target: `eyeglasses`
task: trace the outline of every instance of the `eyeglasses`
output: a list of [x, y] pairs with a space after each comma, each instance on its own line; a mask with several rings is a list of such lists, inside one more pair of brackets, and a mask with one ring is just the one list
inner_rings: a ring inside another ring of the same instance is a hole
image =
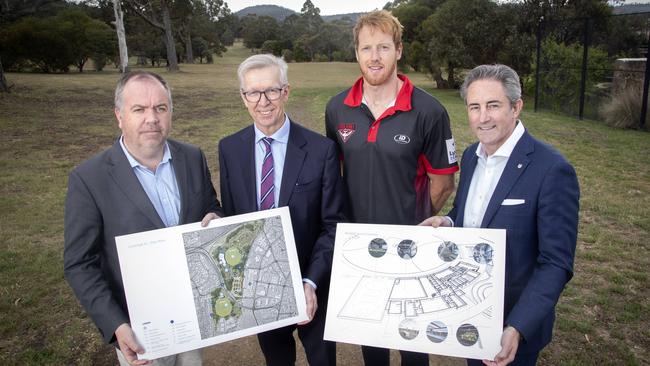
[[251, 103], [258, 103], [261, 99], [263, 93], [267, 100], [272, 101], [278, 100], [281, 96], [284, 89], [285, 89], [286, 85], [279, 88], [271, 88], [261, 91], [255, 91], [241, 92], [244, 96], [247, 101]]

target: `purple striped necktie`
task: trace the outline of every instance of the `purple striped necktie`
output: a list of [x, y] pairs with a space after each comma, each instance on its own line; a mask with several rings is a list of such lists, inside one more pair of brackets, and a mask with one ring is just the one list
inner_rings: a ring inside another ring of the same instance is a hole
[[262, 139], [266, 148], [266, 152], [263, 161], [261, 173], [260, 200], [260, 210], [275, 208], [274, 163], [271, 148], [271, 143], [274, 139], [267, 137]]

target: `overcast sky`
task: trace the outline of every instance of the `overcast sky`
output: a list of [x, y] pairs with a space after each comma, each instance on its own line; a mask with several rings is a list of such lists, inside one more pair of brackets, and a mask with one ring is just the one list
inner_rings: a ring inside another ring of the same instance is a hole
[[[329, 15], [350, 13], [359, 12], [367, 12], [376, 9], [381, 9], [390, 0], [311, 0], [314, 5], [320, 9], [320, 15]], [[305, 0], [225, 0], [231, 10], [235, 12], [249, 6], [269, 4], [281, 6], [295, 11], [299, 13]]]

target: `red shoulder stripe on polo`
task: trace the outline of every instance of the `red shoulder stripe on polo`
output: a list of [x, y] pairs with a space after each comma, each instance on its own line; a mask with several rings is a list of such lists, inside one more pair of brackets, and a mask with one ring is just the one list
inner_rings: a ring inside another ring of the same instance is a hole
[[458, 165], [455, 165], [447, 168], [437, 169], [433, 168], [424, 154], [420, 154], [419, 159], [420, 161], [424, 166], [427, 172], [427, 173], [431, 174], [442, 175], [452, 174], [458, 171], [459, 171], [459, 169]]

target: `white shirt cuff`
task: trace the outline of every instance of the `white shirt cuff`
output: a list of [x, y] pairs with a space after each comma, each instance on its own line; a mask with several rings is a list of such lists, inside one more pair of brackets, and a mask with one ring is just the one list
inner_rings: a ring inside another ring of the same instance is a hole
[[453, 220], [448, 216], [444, 216], [445, 219], [448, 220], [449, 224], [450, 222], [451, 227], [455, 227], [455, 224]]
[[307, 283], [314, 288], [315, 291], [317, 289], [317, 285], [314, 282], [307, 278], [303, 278], [302, 281], [305, 283]]

